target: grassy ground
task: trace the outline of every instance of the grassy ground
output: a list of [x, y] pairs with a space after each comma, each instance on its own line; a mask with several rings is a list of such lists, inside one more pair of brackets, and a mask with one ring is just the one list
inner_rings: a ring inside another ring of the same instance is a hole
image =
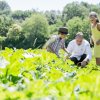
[[73, 64], [70, 60], [68, 60], [65, 62], [61, 59], [57, 58], [54, 54], [49, 53], [43, 50], [34, 50], [28, 49], [30, 50], [24, 50], [22, 49], [18, 50], [14, 49], [14, 50], [6, 48], [6, 50], [2, 51], [1, 50], [0, 57], [0, 100], [99, 100], [100, 98], [100, 70], [99, 66], [97, 66], [96, 67], [94, 57], [92, 60], [86, 68], [79, 68]]

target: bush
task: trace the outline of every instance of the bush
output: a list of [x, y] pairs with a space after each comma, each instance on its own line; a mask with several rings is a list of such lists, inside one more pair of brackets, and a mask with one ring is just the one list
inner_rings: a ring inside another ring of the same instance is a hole
[[45, 42], [45, 40], [48, 36], [48, 23], [46, 18], [44, 18], [46, 17], [41, 14], [33, 14], [32, 16], [24, 21], [22, 27], [23, 25], [23, 30], [25, 33], [25, 38], [26, 36], [25, 44], [26, 42], [25, 48], [35, 48], [42, 47]]
[[1, 15], [0, 18], [0, 35], [2, 36], [6, 36], [6, 34], [7, 34], [10, 27], [13, 22], [11, 18], [6, 16], [7, 15]]
[[0, 2], [0, 16], [1, 14], [4, 15], [2, 14], [9, 15], [11, 13], [11, 9], [9, 5], [6, 1], [2, 0]]
[[31, 16], [32, 13], [36, 13], [35, 12], [29, 11], [24, 11], [19, 10], [12, 12], [11, 17], [12, 15], [12, 17], [16, 22], [16, 20], [20, 22], [21, 22], [27, 18]]
[[0, 49], [4, 48], [3, 47], [2, 43], [3, 45], [3, 43], [6, 39], [6, 37], [4, 37], [0, 36]]
[[16, 39], [15, 37], [20, 37], [22, 29], [22, 27], [16, 24], [13, 24], [11, 28], [9, 30], [7, 34], [7, 37], [11, 38], [15, 38]]
[[73, 19], [69, 20], [67, 24], [68, 26], [69, 31], [69, 35], [68, 42], [75, 38], [76, 33], [81, 31], [82, 32], [84, 33], [84, 38], [89, 41], [90, 27], [88, 19], [83, 19], [82, 21], [82, 19], [78, 17], [74, 17]]
[[7, 38], [6, 39], [3, 43], [3, 48], [8, 47], [13, 48], [14, 47], [19, 48], [23, 48], [23, 42], [25, 38], [24, 35], [22, 31], [22, 27], [21, 26], [17, 24], [13, 24], [11, 28], [9, 30], [7, 34]]

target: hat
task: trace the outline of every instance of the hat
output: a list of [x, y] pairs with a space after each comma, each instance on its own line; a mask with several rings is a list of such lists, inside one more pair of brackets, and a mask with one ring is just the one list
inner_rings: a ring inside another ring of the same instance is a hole
[[60, 27], [58, 31], [60, 32], [58, 33], [68, 34], [68, 29], [65, 27]]

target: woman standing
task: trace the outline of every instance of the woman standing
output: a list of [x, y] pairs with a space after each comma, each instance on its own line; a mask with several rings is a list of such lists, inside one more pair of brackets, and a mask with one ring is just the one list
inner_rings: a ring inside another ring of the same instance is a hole
[[94, 55], [96, 59], [96, 64], [100, 66], [100, 24], [97, 13], [95, 12], [91, 12], [89, 15], [90, 20], [91, 24], [92, 37], [94, 44]]

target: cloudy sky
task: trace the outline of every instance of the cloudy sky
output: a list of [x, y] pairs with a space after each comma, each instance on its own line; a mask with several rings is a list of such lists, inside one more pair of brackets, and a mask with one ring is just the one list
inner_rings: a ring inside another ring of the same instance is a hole
[[50, 10], [62, 10], [64, 6], [68, 3], [75, 1], [77, 1], [81, 2], [82, 1], [87, 2], [91, 4], [91, 3], [94, 4], [100, 3], [100, 0], [4, 0], [7, 1], [10, 6], [11, 6], [12, 10], [24, 10], [37, 9], [41, 11]]

